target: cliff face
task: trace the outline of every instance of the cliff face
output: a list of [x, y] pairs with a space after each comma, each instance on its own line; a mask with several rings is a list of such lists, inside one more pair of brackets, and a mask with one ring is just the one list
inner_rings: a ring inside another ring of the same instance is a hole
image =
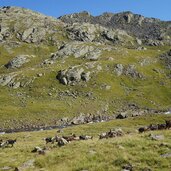
[[15, 7], [2, 7], [0, 10], [0, 90], [1, 97], [0, 102], [0, 128], [5, 128], [14, 127], [21, 128], [29, 125], [33, 126], [38, 125], [55, 125], [62, 117], [62, 121], [66, 121], [75, 116], [97, 115], [110, 116], [118, 112], [139, 113], [150, 112], [154, 109], [159, 110], [166, 110], [170, 108], [171, 100], [171, 93], [170, 88], [171, 82], [170, 63], [171, 59], [170, 48], [171, 22], [166, 22], [155, 19], [148, 18], [128, 12], [116, 14], [106, 13], [100, 16], [95, 17], [86, 12], [63, 16], [57, 19], [40, 14], [27, 9]]

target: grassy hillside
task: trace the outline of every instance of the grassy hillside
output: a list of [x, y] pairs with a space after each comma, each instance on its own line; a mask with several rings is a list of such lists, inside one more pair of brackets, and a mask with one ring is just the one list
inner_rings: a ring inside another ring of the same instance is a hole
[[[158, 59], [160, 55], [168, 51], [170, 47], [147, 47], [147, 51], [140, 51], [133, 49], [129, 49], [117, 46], [110, 51], [103, 51], [103, 53], [98, 61], [90, 61], [85, 59], [75, 58], [71, 56], [66, 59], [58, 59], [54, 64], [48, 65], [40, 65], [44, 60], [50, 58], [50, 54], [57, 51], [57, 47], [43, 45], [39, 46], [31, 44], [23, 44], [20, 46], [9, 50], [5, 46], [1, 45], [0, 62], [1, 66], [0, 71], [1, 75], [8, 74], [17, 74], [17, 78], [22, 81], [35, 80], [27, 86], [16, 89], [10, 88], [6, 86], [0, 89], [1, 96], [0, 103], [0, 124], [2, 128], [18, 127], [32, 123], [33, 124], [51, 125], [56, 123], [56, 121], [64, 117], [71, 117], [83, 113], [87, 114], [90, 113], [95, 114], [98, 112], [103, 113], [104, 106], [108, 105], [109, 107], [107, 114], [112, 114], [118, 110], [127, 110], [126, 106], [129, 104], [135, 104], [141, 108], [149, 108], [161, 110], [169, 108], [171, 102], [170, 79], [167, 75], [170, 71], [166, 69], [164, 62]], [[73, 86], [62, 85], [56, 78], [57, 72], [62, 69], [67, 69], [71, 66], [75, 66], [79, 64], [81, 68], [89, 65], [93, 65], [93, 69], [88, 69], [92, 74], [89, 82], [83, 82], [80, 84]], [[133, 65], [135, 66], [137, 71], [143, 75], [143, 79], [135, 79], [126, 75], [116, 76], [115, 69], [116, 64], [123, 64], [124, 66]], [[34, 56], [31, 60], [20, 68], [16, 69], [6, 69], [3, 65], [5, 64], [16, 56], [21, 54], [25, 54]], [[75, 99], [71, 96], [59, 96], [60, 93], [68, 90], [71, 92], [76, 93], [77, 97]], [[86, 93], [92, 93], [92, 98], [87, 97]], [[39, 77], [37, 76], [40, 72], [43, 76]], [[108, 89], [104, 88], [107, 86], [111, 87]], [[98, 71], [98, 66], [102, 69]]]
[[[163, 171], [169, 171], [171, 168], [170, 157], [163, 158], [161, 155], [166, 154], [171, 152], [171, 139], [170, 130], [156, 131], [147, 132], [142, 134], [138, 134], [137, 130], [139, 127], [151, 124], [164, 123], [164, 119], [171, 119], [171, 116], [157, 115], [147, 115], [149, 116], [122, 120], [118, 120], [107, 122], [64, 128], [62, 133], [58, 135], [69, 135], [74, 132], [77, 135], [90, 135], [94, 136], [93, 140], [79, 141], [72, 142], [63, 147], [57, 147], [54, 143], [54, 145], [49, 144], [45, 145], [43, 138], [50, 136], [54, 136], [57, 130], [33, 132], [27, 132], [10, 134], [0, 135], [0, 139], [5, 140], [11, 138], [17, 138], [17, 142], [13, 148], [0, 148], [1, 161], [0, 162], [0, 170], [5, 167], [10, 167], [12, 171], [16, 167], [22, 170], [40, 170], [53, 171], [57, 170], [66, 171], [79, 171], [84, 170], [95, 171], [99, 170], [102, 171], [106, 170], [117, 171], [122, 170], [122, 167], [129, 164], [133, 166], [133, 170], [140, 171], [148, 170]], [[98, 140], [98, 134], [114, 128], [121, 128], [126, 134], [122, 137]], [[31, 152], [35, 146], [45, 147], [47, 148], [45, 156], [32, 153]], [[163, 135], [165, 139], [156, 141], [151, 139], [149, 136], [150, 134], [159, 135]]]

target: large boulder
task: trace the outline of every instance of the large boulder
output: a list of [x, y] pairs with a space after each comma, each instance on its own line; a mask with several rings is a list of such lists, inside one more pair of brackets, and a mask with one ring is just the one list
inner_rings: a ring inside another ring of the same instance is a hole
[[90, 72], [85, 73], [83, 68], [70, 68], [67, 70], [62, 70], [58, 72], [57, 77], [57, 78], [60, 82], [61, 83], [65, 85], [74, 85], [80, 82], [81, 81], [89, 81], [90, 77]]
[[30, 61], [29, 58], [29, 56], [27, 55], [20, 55], [14, 58], [6, 64], [5, 65], [6, 68], [10, 69], [10, 68], [14, 69], [15, 68], [19, 68], [24, 64]]
[[69, 38], [73, 40], [83, 41], [87, 42], [85, 41], [89, 41], [91, 42], [95, 40], [98, 35], [97, 33], [99, 29], [99, 26], [87, 23], [82, 24], [76, 23], [75, 23], [72, 25], [67, 27], [67, 29], [66, 29], [68, 33]]

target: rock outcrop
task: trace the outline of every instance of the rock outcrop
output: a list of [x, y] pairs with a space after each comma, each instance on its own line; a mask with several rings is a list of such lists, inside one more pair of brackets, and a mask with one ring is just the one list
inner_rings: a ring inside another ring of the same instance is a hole
[[0, 42], [10, 41], [14, 41], [17, 39], [22, 42], [31, 43], [36, 43], [53, 44], [57, 44], [59, 40], [58, 41], [58, 36], [64, 36], [64, 32], [61, 32], [61, 28], [63, 28], [65, 24], [58, 20], [54, 18], [45, 16], [41, 14], [27, 9], [15, 7], [3, 7], [1, 8], [0, 9], [0, 18], [2, 18], [0, 25]]
[[95, 46], [91, 45], [87, 45], [83, 43], [79, 42], [74, 42], [66, 44], [61, 47], [60, 48], [57, 52], [52, 55], [51, 58], [53, 60], [55, 60], [59, 58], [66, 58], [70, 56], [74, 56], [76, 58], [81, 58], [91, 60], [98, 60], [98, 59], [101, 55], [102, 51], [101, 49]]
[[110, 42], [114, 44], [126, 44], [129, 42], [132, 44], [136, 43], [136, 42], [133, 37], [132, 37], [126, 33], [126, 31], [118, 29], [112, 29], [103, 27], [98, 24], [83, 23], [83, 24], [78, 23], [74, 23], [74, 24], [67, 26], [66, 29], [69, 38], [73, 40], [88, 42], [100, 42], [102, 43], [107, 42], [105, 43]]
[[171, 43], [170, 34], [169, 30], [171, 22], [165, 22], [158, 19], [152, 18], [144, 18], [146, 17], [140, 15], [134, 14], [128, 11], [128, 12], [119, 13], [117, 14], [109, 13], [105, 13], [99, 16], [95, 17], [86, 12], [72, 14], [70, 15], [66, 15], [59, 18], [63, 22], [72, 24], [75, 23], [81, 23], [81, 24], [85, 23], [98, 24], [104, 27], [109, 28], [123, 30], [127, 32], [128, 34], [133, 35], [140, 39], [146, 40], [150, 39], [156, 41], [161, 41], [161, 40], [166, 43], [169, 44]]
[[5, 65], [6, 68], [10, 69], [10, 68], [14, 69], [15, 68], [19, 68], [24, 64], [30, 61], [29, 56], [27, 55], [21, 55], [19, 56], [18, 56], [14, 58], [6, 64]]
[[90, 72], [85, 73], [83, 68], [76, 68], [72, 67], [74, 68], [70, 68], [67, 70], [62, 70], [58, 72], [57, 77], [57, 78], [60, 82], [61, 83], [65, 85], [73, 85], [77, 84], [81, 81], [89, 81], [90, 77]]

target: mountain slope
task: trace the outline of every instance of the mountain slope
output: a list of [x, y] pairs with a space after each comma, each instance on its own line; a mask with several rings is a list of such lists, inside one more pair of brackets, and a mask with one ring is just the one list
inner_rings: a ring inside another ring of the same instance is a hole
[[[71, 118], [75, 116], [86, 116], [88, 115], [112, 117], [113, 119], [119, 112], [125, 112], [129, 115], [136, 115], [158, 111], [165, 111], [170, 108], [171, 98], [170, 84], [171, 86], [170, 60], [171, 56], [169, 42], [170, 41], [169, 34], [169, 22], [163, 22], [156, 19], [144, 19], [141, 26], [135, 27], [135, 32], [132, 30], [135, 23], [139, 21], [138, 16], [131, 13], [132, 19], [126, 18], [122, 23], [119, 18], [126, 15], [130, 15], [130, 13], [112, 14], [105, 14], [98, 17], [94, 17], [86, 13], [75, 14], [57, 19], [33, 12], [29, 10], [16, 7], [4, 7], [0, 9], [0, 38], [0, 92], [1, 96], [0, 101], [0, 129], [23, 129], [31, 127], [35, 127], [70, 123]], [[151, 35], [148, 39], [144, 28], [152, 28]], [[158, 39], [159, 33], [163, 32], [169, 40], [163, 39]], [[143, 30], [136, 34], [138, 28]], [[154, 25], [157, 29], [154, 34]]]

